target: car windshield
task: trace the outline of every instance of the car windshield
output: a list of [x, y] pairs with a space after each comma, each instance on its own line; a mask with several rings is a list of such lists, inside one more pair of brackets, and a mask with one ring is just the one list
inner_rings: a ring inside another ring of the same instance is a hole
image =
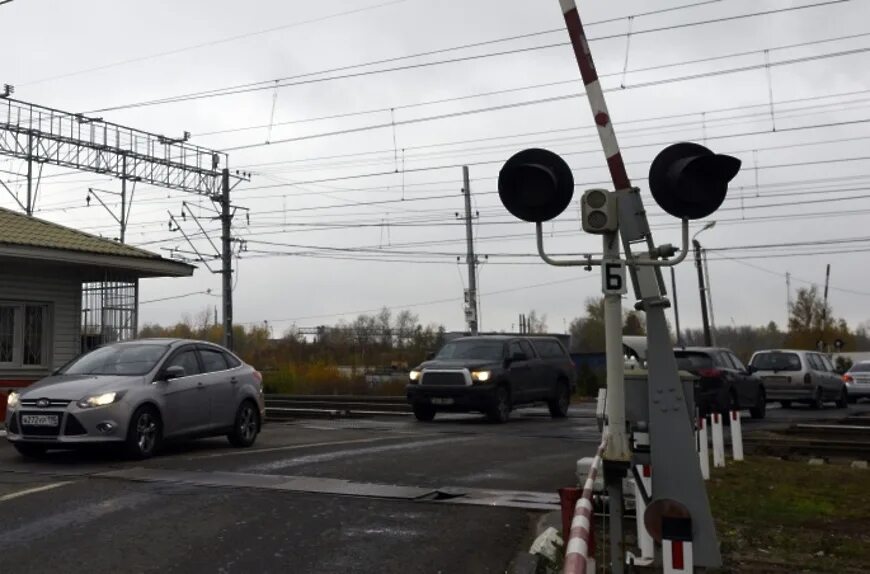
[[674, 353], [679, 369], [691, 371], [701, 369], [707, 369], [712, 368], [713, 364], [711, 357], [705, 353], [679, 351]]
[[802, 367], [800, 359], [798, 355], [794, 353], [778, 352], [766, 352], [757, 354], [751, 359], [751, 365], [758, 370], [765, 371], [800, 371]]
[[503, 343], [499, 341], [471, 340], [461, 340], [452, 342], [445, 345], [437, 354], [436, 359], [476, 359], [498, 361], [503, 358]]
[[117, 344], [96, 349], [78, 358], [64, 368], [61, 372], [68, 375], [144, 375], [153, 369], [169, 348], [169, 345], [142, 344]]
[[870, 372], [870, 363], [857, 363], [850, 368], [848, 372]]

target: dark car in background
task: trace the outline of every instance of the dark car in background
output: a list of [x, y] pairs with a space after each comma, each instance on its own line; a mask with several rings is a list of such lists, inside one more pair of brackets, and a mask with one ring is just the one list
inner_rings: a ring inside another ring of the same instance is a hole
[[559, 340], [553, 337], [520, 337], [500, 335], [490, 336], [462, 337], [445, 344], [437, 354], [411, 371], [406, 396], [417, 419], [423, 421], [431, 421], [439, 411], [454, 412], [484, 412], [493, 422], [506, 422], [514, 406], [545, 402], [552, 416], [557, 418], [566, 416], [576, 384], [576, 371], [569, 355]]
[[749, 409], [752, 418], [760, 419], [766, 416], [766, 395], [762, 380], [750, 372], [733, 352], [724, 348], [702, 347], [675, 348], [675, 355], [679, 369], [693, 373], [698, 379], [695, 385], [695, 404], [703, 415], [715, 412], [726, 414], [729, 410]]

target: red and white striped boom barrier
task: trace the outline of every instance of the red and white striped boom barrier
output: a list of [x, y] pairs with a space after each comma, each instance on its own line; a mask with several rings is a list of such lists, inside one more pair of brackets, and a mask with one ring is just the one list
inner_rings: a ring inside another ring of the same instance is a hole
[[590, 550], [593, 546], [593, 496], [594, 484], [602, 463], [602, 457], [610, 437], [609, 433], [605, 433], [592, 463], [581, 495], [576, 504], [567, 543], [563, 574], [584, 574], [588, 572], [594, 572], [594, 553], [590, 558]]

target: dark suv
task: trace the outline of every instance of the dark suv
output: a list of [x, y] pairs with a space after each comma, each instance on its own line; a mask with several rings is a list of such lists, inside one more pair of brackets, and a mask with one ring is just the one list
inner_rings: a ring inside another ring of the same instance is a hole
[[688, 347], [674, 349], [679, 370], [687, 371], [698, 377], [695, 387], [695, 404], [703, 415], [715, 412], [726, 414], [730, 410], [749, 409], [752, 417], [757, 419], [764, 418], [766, 413], [766, 396], [762, 380], [751, 372], [732, 351], [724, 348]]
[[417, 419], [421, 421], [431, 421], [438, 411], [461, 412], [479, 411], [485, 413], [494, 422], [505, 422], [514, 406], [545, 401], [553, 418], [565, 417], [576, 385], [576, 372], [570, 357], [558, 339], [551, 337], [519, 337], [500, 335], [491, 336], [464, 337], [447, 343], [436, 355], [411, 371], [407, 397]]

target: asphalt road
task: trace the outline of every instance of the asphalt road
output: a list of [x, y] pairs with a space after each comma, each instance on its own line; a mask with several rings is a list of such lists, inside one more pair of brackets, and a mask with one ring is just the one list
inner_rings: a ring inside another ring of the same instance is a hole
[[165, 454], [145, 462], [124, 462], [104, 453], [52, 453], [40, 461], [25, 461], [3, 440], [0, 451], [0, 572], [124, 572], [439, 573], [503, 573], [529, 538], [539, 514], [556, 505], [555, 488], [574, 484], [575, 459], [594, 452], [598, 438], [589, 406], [583, 406], [565, 420], [553, 421], [540, 409], [517, 411], [508, 425], [492, 426], [477, 416], [444, 416], [427, 425], [406, 417], [369, 420], [305, 420], [267, 426], [253, 449], [232, 449], [224, 439], [210, 439], [171, 446]]
[[[593, 453], [599, 440], [590, 405], [579, 405], [566, 420], [551, 420], [543, 409], [519, 410], [507, 425], [492, 425], [473, 415], [440, 416], [433, 424], [417, 423], [408, 417], [332, 420], [304, 420], [267, 426], [254, 448], [235, 450], [220, 438], [173, 445], [161, 456], [145, 462], [127, 462], [105, 453], [52, 453], [38, 462], [24, 460], [3, 440], [0, 446], [0, 573], [74, 572], [295, 573], [502, 573], [529, 542], [537, 517], [557, 504], [555, 488], [573, 484], [576, 459]], [[772, 410], [765, 422], [745, 420], [744, 431], [802, 420], [843, 418], [843, 410], [812, 411], [801, 409]], [[862, 404], [849, 411], [870, 411], [870, 404]]]

